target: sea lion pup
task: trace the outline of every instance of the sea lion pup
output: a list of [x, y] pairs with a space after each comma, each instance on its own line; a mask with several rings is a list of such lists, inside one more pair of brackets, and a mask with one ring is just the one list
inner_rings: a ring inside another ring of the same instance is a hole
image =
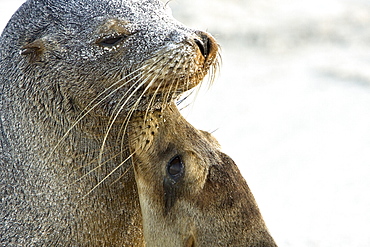
[[156, 109], [173, 100], [179, 94], [197, 85], [214, 65], [217, 55], [217, 45], [211, 36], [206, 33], [189, 29], [173, 19], [160, 1], [154, 0], [29, 0], [15, 13], [4, 30], [0, 39], [0, 195], [0, 246], [143, 246], [141, 211], [126, 137], [126, 126], [133, 109]]
[[144, 112], [136, 112], [129, 126], [131, 152], [134, 153], [134, 167], [143, 220], [144, 238], [148, 247], [173, 246], [236, 246], [267, 247], [276, 246], [266, 227], [254, 198], [248, 186], [231, 158], [220, 152], [218, 143], [209, 133], [197, 130], [182, 117], [175, 106], [171, 105], [167, 108], [150, 113]]

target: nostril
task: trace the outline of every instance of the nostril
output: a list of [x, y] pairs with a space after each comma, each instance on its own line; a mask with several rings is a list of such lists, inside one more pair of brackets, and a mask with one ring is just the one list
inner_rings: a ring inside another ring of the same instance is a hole
[[213, 38], [206, 33], [201, 31], [196, 31], [197, 36], [194, 40], [195, 42], [199, 48], [202, 55], [206, 58], [207, 58], [214, 49], [213, 42], [214, 44]]
[[208, 55], [207, 45], [200, 40], [198, 39], [194, 39], [194, 40], [198, 47], [202, 55], [206, 58]]

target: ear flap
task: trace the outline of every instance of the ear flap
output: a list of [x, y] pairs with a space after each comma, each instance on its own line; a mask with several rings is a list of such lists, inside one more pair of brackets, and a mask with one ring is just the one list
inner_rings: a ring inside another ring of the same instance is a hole
[[43, 53], [45, 50], [44, 42], [42, 39], [38, 39], [22, 47], [22, 49], [20, 52], [21, 55], [28, 55], [31, 63], [38, 62], [42, 62], [41, 57]]

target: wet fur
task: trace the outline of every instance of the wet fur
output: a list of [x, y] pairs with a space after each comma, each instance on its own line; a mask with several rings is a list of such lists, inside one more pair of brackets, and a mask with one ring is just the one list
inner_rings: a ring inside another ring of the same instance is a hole
[[[139, 110], [147, 112], [161, 108], [176, 99], [183, 92], [197, 85], [216, 64], [217, 48], [213, 40], [212, 51], [204, 55], [195, 40], [202, 40], [206, 34], [186, 28], [168, 15], [163, 5], [156, 1], [100, 1], [92, 0], [70, 1], [31, 0], [23, 4], [9, 22], [0, 39], [0, 98], [0, 178], [1, 182], [0, 193], [2, 199], [0, 233], [1, 245], [76, 246], [142, 246], [144, 242], [142, 231], [142, 220], [133, 168], [127, 138], [127, 126], [134, 111]], [[101, 44], [117, 37], [121, 39], [119, 43], [110, 47]]]

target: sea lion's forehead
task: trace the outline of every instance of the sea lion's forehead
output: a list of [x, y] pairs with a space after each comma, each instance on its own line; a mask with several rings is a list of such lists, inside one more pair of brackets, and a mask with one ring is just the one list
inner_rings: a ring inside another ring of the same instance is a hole
[[44, 13], [50, 21], [51, 26], [57, 30], [68, 31], [72, 33], [90, 33], [99, 28], [101, 32], [101, 25], [107, 24], [113, 20], [120, 20], [121, 24], [126, 23], [129, 28], [133, 31], [141, 30], [154, 31], [156, 35], [163, 33], [170, 32], [176, 29], [178, 30], [189, 31], [189, 29], [174, 19], [168, 7], [160, 1], [154, 0], [102, 0], [98, 1], [94, 0], [77, 0], [69, 1], [65, 0], [63, 1], [56, 1], [47, 5], [48, 13]]
[[100, 1], [92, 0], [74, 0], [70, 1], [66, 0], [61, 0], [57, 1], [46, 1], [45, 5], [50, 9], [53, 16], [66, 16], [70, 20], [75, 20], [92, 19], [100, 17], [107, 17], [107, 16], [124, 18], [128, 21], [133, 22], [139, 22], [146, 19], [160, 19], [168, 16], [169, 11], [167, 11], [167, 7], [160, 1], [154, 0], [98, 0]]

